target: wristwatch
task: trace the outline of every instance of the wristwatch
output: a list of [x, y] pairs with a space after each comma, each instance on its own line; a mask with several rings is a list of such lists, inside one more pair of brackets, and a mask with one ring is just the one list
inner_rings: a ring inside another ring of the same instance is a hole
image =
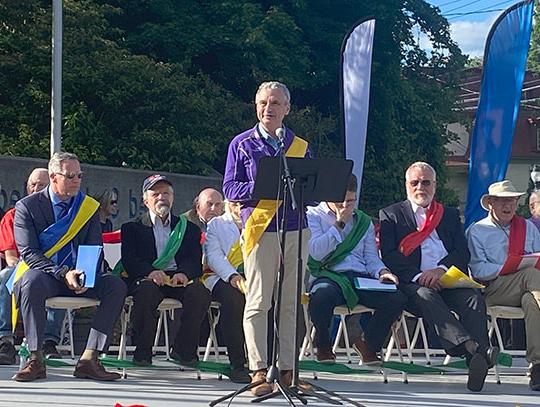
[[335, 225], [340, 229], [342, 230], [344, 229], [346, 224], [345, 222], [340, 220], [341, 221], [336, 221]]

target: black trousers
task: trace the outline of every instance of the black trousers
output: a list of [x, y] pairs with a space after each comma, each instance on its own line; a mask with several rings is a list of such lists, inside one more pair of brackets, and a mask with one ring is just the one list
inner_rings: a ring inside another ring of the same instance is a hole
[[[392, 324], [401, 314], [407, 301], [406, 297], [399, 291], [393, 292], [381, 292], [361, 290], [356, 290], [359, 299], [357, 303], [376, 310], [364, 334], [364, 338], [371, 351], [376, 352], [380, 351], [389, 333]], [[322, 348], [329, 348], [332, 344], [329, 333], [330, 324], [333, 317], [333, 311], [335, 307], [345, 304], [345, 299], [338, 284], [325, 277], [316, 279], [312, 284], [308, 309], [310, 317], [315, 328], [315, 346]]]
[[77, 294], [70, 290], [63, 281], [59, 281], [51, 274], [35, 269], [29, 269], [21, 278], [14, 287], [17, 303], [20, 308], [25, 328], [25, 333], [30, 351], [35, 351], [41, 349], [44, 338], [46, 316], [45, 299], [57, 296], [64, 296], [94, 298], [100, 300], [100, 304], [97, 308], [91, 328], [98, 333], [91, 333], [87, 345], [88, 349], [102, 351], [106, 349], [116, 321], [123, 307], [127, 290], [126, 286], [120, 278], [109, 274], [103, 274], [96, 276], [95, 287], [89, 289], [82, 294]]
[[136, 355], [143, 357], [150, 357], [156, 332], [159, 315], [157, 308], [164, 298], [173, 298], [182, 302], [182, 309], [180, 321], [181, 327], [173, 341], [172, 348], [183, 360], [194, 360], [197, 356], [200, 327], [208, 309], [211, 298], [210, 292], [198, 281], [185, 287], [158, 286], [151, 281], [142, 280], [133, 284], [130, 288], [130, 293], [133, 297], [132, 321], [133, 327], [134, 341], [137, 347]]
[[243, 328], [243, 317], [245, 302], [245, 297], [241, 292], [227, 283], [220, 279], [213, 288], [212, 293], [213, 299], [221, 303], [219, 326], [224, 340], [227, 347], [230, 363], [233, 368], [246, 365], [245, 344]]
[[[476, 290], [468, 288], [445, 289], [439, 292], [415, 283], [399, 284], [399, 289], [406, 294], [409, 300], [407, 309], [416, 315], [424, 317], [428, 323], [432, 324], [443, 348], [450, 356], [463, 356], [467, 354], [463, 344], [468, 340], [475, 340], [479, 345], [479, 351], [485, 351], [489, 347], [486, 306], [483, 296]], [[452, 312], [458, 315], [459, 321]]]

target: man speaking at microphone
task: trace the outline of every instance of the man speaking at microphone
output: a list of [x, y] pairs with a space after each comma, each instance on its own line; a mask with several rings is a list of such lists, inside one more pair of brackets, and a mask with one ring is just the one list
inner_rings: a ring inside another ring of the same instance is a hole
[[[227, 200], [242, 202], [241, 215], [244, 227], [243, 238], [244, 269], [247, 283], [246, 304], [244, 314], [244, 330], [250, 369], [254, 372], [252, 382], [257, 382], [265, 379], [267, 372], [267, 315], [271, 305], [280, 264], [279, 228], [284, 208], [280, 201], [265, 200], [255, 201], [252, 196], [259, 160], [264, 156], [279, 157], [282, 153], [291, 158], [310, 158], [308, 143], [283, 126], [283, 120], [290, 110], [290, 92], [284, 84], [275, 81], [261, 83], [255, 97], [256, 112], [259, 122], [256, 126], [236, 136], [231, 142], [229, 146], [224, 178], [223, 190]], [[283, 261], [285, 268], [279, 320], [279, 348], [278, 363], [281, 383], [286, 386], [290, 386], [292, 381], [292, 367], [294, 355], [296, 321], [295, 312], [298, 225], [298, 213], [289, 204], [285, 222], [287, 235]], [[252, 392], [256, 397], [270, 393], [273, 389], [270, 383], [264, 382], [252, 388]], [[302, 251], [306, 253], [309, 239], [308, 228], [302, 230], [303, 236]]]

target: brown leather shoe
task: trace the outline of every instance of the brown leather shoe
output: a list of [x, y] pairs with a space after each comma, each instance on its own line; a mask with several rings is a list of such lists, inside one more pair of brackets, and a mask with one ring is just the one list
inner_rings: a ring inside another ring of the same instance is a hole
[[290, 387], [292, 384], [292, 370], [283, 370], [281, 371], [280, 372], [280, 383], [285, 387]]
[[117, 380], [121, 378], [121, 374], [106, 371], [100, 361], [96, 359], [90, 360], [79, 360], [74, 371], [73, 376], [84, 379], [91, 379], [101, 381], [112, 381]]
[[269, 394], [273, 391], [273, 385], [267, 382], [266, 381], [267, 369], [262, 369], [254, 372], [251, 383], [260, 382], [261, 380], [265, 380], [258, 385], [251, 388], [252, 394], [256, 397], [260, 397]]
[[368, 365], [380, 365], [382, 362], [380, 358], [378, 357], [376, 353], [369, 349], [368, 345], [360, 338], [354, 342], [353, 346], [354, 350], [358, 353], [362, 360], [363, 364]]
[[319, 347], [317, 350], [317, 361], [323, 363], [335, 363], [336, 361], [336, 356], [332, 350], [331, 347]]
[[28, 382], [33, 381], [38, 379], [42, 379], [46, 378], [46, 368], [43, 362], [40, 358], [35, 358], [33, 359], [29, 359], [22, 369], [19, 370], [12, 378], [13, 380], [21, 382]]

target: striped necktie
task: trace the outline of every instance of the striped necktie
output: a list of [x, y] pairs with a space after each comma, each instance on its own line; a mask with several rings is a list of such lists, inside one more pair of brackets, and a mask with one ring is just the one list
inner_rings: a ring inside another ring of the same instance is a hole
[[[66, 265], [70, 267], [74, 266], [73, 265], [72, 252], [72, 244], [71, 242], [67, 244], [57, 252], [57, 263], [59, 266]], [[56, 204], [56, 206], [61, 209], [58, 216], [58, 220], [62, 219], [63, 217], [67, 215], [70, 206], [68, 202], [62, 201]]]

